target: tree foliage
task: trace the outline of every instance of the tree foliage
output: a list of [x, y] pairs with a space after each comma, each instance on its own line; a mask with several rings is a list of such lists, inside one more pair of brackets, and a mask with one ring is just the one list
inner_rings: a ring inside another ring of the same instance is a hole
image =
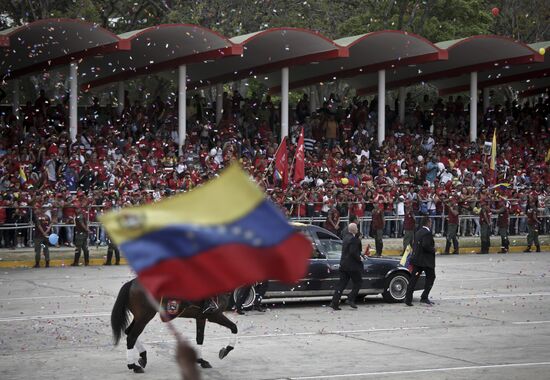
[[[513, 37], [526, 42], [531, 42], [550, 39], [550, 8], [548, 0], [351, 0], [341, 1], [319, 0], [121, 0], [0, 0], [0, 28], [6, 28], [43, 18], [56, 17], [82, 18], [97, 23], [118, 33], [164, 23], [194, 23], [216, 30], [225, 35], [232, 36], [253, 32], [271, 27], [290, 26], [307, 28], [318, 31], [332, 38], [337, 38], [384, 29], [404, 30], [419, 34], [434, 42], [464, 37], [475, 34], [494, 33]], [[500, 15], [496, 17], [491, 14], [492, 7], [500, 8]]]

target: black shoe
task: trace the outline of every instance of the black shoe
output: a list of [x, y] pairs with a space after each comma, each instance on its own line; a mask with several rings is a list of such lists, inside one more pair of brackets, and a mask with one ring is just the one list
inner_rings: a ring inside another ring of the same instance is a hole
[[431, 306], [431, 305], [435, 305], [434, 304], [431, 300], [427, 299], [421, 299], [420, 302]]
[[337, 305], [331, 303], [330, 307], [334, 310], [337, 311], [341, 310], [341, 308]]
[[255, 310], [261, 312], [266, 312], [266, 309], [260, 305], [256, 305], [252, 308]]
[[236, 312], [237, 314], [242, 315], [246, 315], [244, 311], [240, 309], [237, 309]]
[[40, 267], [39, 263], [37, 263], [32, 267], [35, 268], [40, 268]]
[[49, 261], [46, 261], [45, 267], [48, 268], [50, 267], [50, 265]]
[[84, 265], [87, 266], [89, 265], [89, 261], [85, 261]]
[[525, 253], [529, 253], [530, 251], [531, 253], [530, 248], [525, 249], [523, 252]]
[[409, 306], [413, 306], [412, 302], [408, 301], [407, 302], [406, 300], [405, 305]]
[[540, 254], [541, 250], [540, 246], [537, 246], [536, 248], [536, 252], [539, 252]]
[[71, 266], [75, 267], [79, 265], [77, 262], [73, 262], [70, 266]]
[[351, 308], [356, 309], [358, 308], [356, 304], [354, 303], [349, 303], [348, 301], [348, 304]]
[[115, 265], [120, 265], [120, 262], [116, 261], [118, 262], [115, 262]]
[[500, 254], [505, 254], [509, 251], [505, 250], [501, 250], [497, 252]]
[[457, 255], [460, 253], [458, 251], [454, 251], [453, 254], [453, 255]]
[[106, 262], [102, 265], [106, 266], [110, 266], [111, 264], [111, 262]]

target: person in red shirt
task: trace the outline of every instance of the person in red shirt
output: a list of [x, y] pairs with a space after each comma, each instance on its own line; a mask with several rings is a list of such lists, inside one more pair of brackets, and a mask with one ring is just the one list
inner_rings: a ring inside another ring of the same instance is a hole
[[526, 212], [527, 218], [527, 223], [528, 233], [527, 240], [528, 248], [523, 252], [530, 252], [531, 248], [534, 242], [536, 248], [536, 253], [541, 251], [540, 247], [540, 243], [538, 238], [539, 230], [539, 221], [537, 215], [537, 209], [535, 200], [529, 200], [528, 207]]

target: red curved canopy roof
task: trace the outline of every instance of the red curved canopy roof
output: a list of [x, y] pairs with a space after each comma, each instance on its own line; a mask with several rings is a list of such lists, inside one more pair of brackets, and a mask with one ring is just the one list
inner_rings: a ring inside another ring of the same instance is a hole
[[[386, 88], [390, 89], [425, 82], [467, 74], [474, 71], [481, 71], [490, 70], [501, 66], [521, 64], [526, 64], [543, 61], [543, 57], [526, 44], [506, 37], [489, 35], [480, 35], [457, 40], [441, 42], [436, 44], [439, 48], [447, 49], [448, 53], [448, 60], [418, 65], [411, 65], [395, 70], [386, 70]], [[349, 83], [358, 88], [358, 94], [373, 93], [377, 91], [377, 77], [371, 76], [356, 77]]]
[[[418, 64], [447, 59], [447, 51], [438, 47], [431, 42], [420, 36], [407, 32], [395, 30], [384, 30], [356, 36], [343, 38], [334, 42], [349, 49], [349, 57], [315, 63], [315, 65], [304, 66], [293, 69], [290, 78], [290, 88], [298, 88], [322, 82], [345, 78], [353, 77], [382, 69], [399, 67], [411, 64]], [[278, 83], [270, 82], [273, 92], [281, 91]]]
[[25, 25], [0, 31], [0, 46], [5, 46], [0, 51], [0, 72], [5, 79], [10, 79], [51, 68], [58, 65], [67, 64], [72, 61], [99, 54], [106, 54], [110, 52], [127, 50], [131, 47], [129, 41], [119, 37], [110, 31], [95, 24], [80, 20], [59, 18], [39, 20]]

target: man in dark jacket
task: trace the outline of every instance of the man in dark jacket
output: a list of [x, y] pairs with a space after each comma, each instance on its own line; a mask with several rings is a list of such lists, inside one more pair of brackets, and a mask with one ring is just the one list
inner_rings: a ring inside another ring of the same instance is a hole
[[348, 304], [353, 308], [357, 308], [355, 300], [361, 286], [363, 265], [362, 248], [360, 236], [357, 225], [351, 222], [348, 226], [348, 234], [344, 237], [341, 257], [340, 262], [340, 280], [332, 298], [331, 307], [335, 310], [341, 310], [339, 306], [340, 298], [350, 279], [352, 280], [353, 286], [352, 290], [348, 296]]
[[408, 285], [405, 301], [407, 306], [413, 306], [412, 301], [413, 292], [419, 277], [423, 271], [426, 275], [426, 281], [425, 288], [421, 296], [420, 302], [430, 305], [434, 304], [427, 298], [435, 280], [435, 245], [431, 230], [431, 219], [425, 216], [422, 220], [422, 226], [416, 233], [413, 255], [410, 261], [412, 265], [411, 278]]

